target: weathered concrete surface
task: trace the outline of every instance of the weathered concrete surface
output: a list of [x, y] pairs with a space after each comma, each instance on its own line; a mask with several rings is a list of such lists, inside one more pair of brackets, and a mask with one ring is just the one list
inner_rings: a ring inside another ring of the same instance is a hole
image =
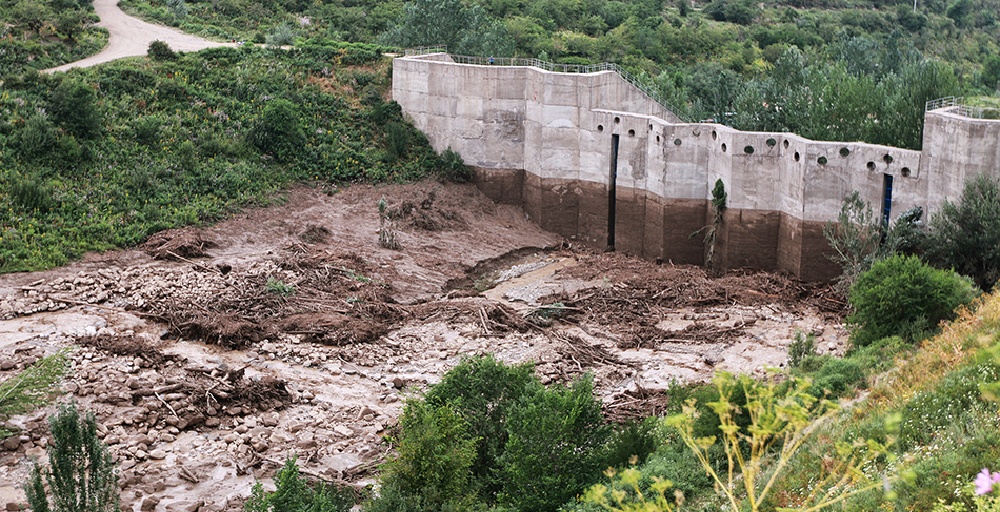
[[711, 190], [718, 179], [726, 186], [728, 207], [718, 231], [715, 264], [721, 268], [750, 267], [786, 271], [808, 280], [825, 280], [837, 276], [837, 269], [825, 255], [829, 250], [821, 226], [836, 219], [843, 199], [855, 189], [881, 216], [887, 181], [891, 177], [890, 219], [917, 205], [930, 215], [946, 200], [956, 200], [966, 179], [982, 172], [1000, 174], [1000, 121], [971, 120], [943, 111], [928, 112], [923, 152], [855, 142], [817, 142], [789, 133], [742, 132], [722, 125], [682, 123], [613, 72], [584, 74], [554, 73], [535, 68], [456, 64], [445, 54], [395, 59], [393, 75], [393, 97], [437, 150], [452, 147], [477, 171], [477, 183], [491, 199], [520, 204], [542, 227], [601, 248], [607, 245], [613, 141], [617, 140], [614, 247], [624, 252], [681, 263], [704, 263], [703, 235], [693, 235], [712, 221]]

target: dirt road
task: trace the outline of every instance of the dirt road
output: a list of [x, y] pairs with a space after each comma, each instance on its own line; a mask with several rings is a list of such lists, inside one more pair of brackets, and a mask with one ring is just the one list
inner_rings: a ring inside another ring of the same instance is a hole
[[50, 73], [78, 67], [88, 67], [126, 57], [147, 55], [148, 44], [155, 40], [165, 41], [174, 51], [195, 51], [216, 46], [235, 46], [235, 43], [223, 43], [210, 41], [199, 37], [186, 34], [176, 29], [143, 21], [126, 15], [117, 5], [118, 0], [94, 0], [93, 4], [100, 21], [97, 25], [109, 30], [109, 38], [107, 46], [99, 53], [88, 58], [43, 71]]
[[[750, 272], [711, 278], [702, 268], [656, 264], [633, 257], [578, 248], [535, 226], [519, 208], [494, 204], [470, 185], [427, 183], [328, 190], [304, 187], [291, 191], [285, 205], [249, 211], [211, 227], [163, 232], [137, 249], [96, 254], [62, 269], [0, 276], [0, 380], [9, 378], [39, 357], [75, 345], [64, 397], [96, 412], [104, 440], [122, 470], [123, 502], [134, 510], [219, 512], [239, 509], [255, 478], [268, 478], [289, 453], [297, 453], [304, 472], [327, 479], [363, 484], [389, 449], [380, 440], [399, 416], [404, 400], [426, 388], [467, 355], [490, 353], [508, 363], [534, 362], [544, 382], [569, 382], [586, 371], [594, 375], [596, 390], [609, 419], [635, 418], [661, 411], [672, 380], [707, 380], [717, 368], [750, 373], [785, 363], [788, 345], [797, 331], [813, 333], [822, 352], [842, 351], [847, 337], [836, 305], [824, 292], [770, 273]], [[0, 508], [24, 499], [19, 487], [27, 476], [31, 460], [44, 455], [47, 433], [44, 416], [50, 409], [11, 419], [23, 432], [0, 443]], [[378, 245], [378, 201], [383, 196], [400, 249], [391, 251]]]

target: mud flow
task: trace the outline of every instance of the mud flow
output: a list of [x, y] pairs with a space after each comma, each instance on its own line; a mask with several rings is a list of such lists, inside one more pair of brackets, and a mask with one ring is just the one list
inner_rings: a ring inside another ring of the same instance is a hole
[[[716, 369], [756, 373], [785, 364], [787, 347], [797, 332], [813, 333], [823, 352], [840, 352], [846, 341], [840, 305], [825, 288], [810, 287], [776, 274], [743, 271], [712, 279], [701, 268], [657, 264], [621, 254], [593, 252], [537, 228], [518, 207], [495, 205], [471, 186], [422, 183], [383, 187], [357, 186], [342, 190], [302, 188], [291, 191], [284, 205], [242, 213], [215, 226], [163, 232], [136, 249], [88, 256], [84, 261], [51, 271], [0, 276], [0, 378], [8, 378], [44, 355], [72, 346], [72, 366], [63, 385], [65, 397], [96, 413], [103, 438], [120, 465], [123, 503], [137, 510], [188, 511], [239, 510], [255, 479], [268, 477], [293, 452], [305, 474], [361, 486], [370, 481], [389, 448], [381, 439], [401, 412], [404, 399], [418, 394], [467, 355], [491, 353], [509, 363], [532, 361], [544, 382], [567, 382], [590, 372], [608, 417], [619, 422], [661, 412], [673, 381], [707, 380]], [[0, 454], [0, 500], [20, 504], [31, 461], [45, 457], [48, 408], [10, 421], [20, 432], [2, 443]], [[391, 229], [399, 250], [379, 246], [380, 230]], [[381, 218], [377, 204], [383, 196], [388, 206]]]

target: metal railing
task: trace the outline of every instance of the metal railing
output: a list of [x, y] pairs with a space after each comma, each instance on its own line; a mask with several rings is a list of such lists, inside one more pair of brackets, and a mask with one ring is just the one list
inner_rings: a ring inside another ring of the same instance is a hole
[[[679, 114], [680, 110], [673, 107], [650, 85], [638, 79], [626, 70], [615, 63], [603, 63], [588, 65], [564, 64], [549, 62], [533, 58], [488, 57], [466, 56], [448, 54], [453, 62], [462, 64], [508, 66], [533, 67], [553, 72], [570, 73], [589, 73], [605, 71], [612, 71], [616, 73], [624, 80], [635, 87], [664, 109], [683, 121], [691, 122]], [[426, 55], [436, 53], [447, 53], [446, 46], [429, 46], [406, 49], [404, 53], [406, 57]]]
[[427, 46], [408, 48], [404, 50], [404, 56], [409, 57], [426, 55], [434, 53], [447, 53], [447, 47], [443, 45], [438, 45], [436, 46]]
[[957, 114], [965, 117], [977, 119], [1000, 119], [1000, 109], [993, 107], [973, 106], [968, 104], [966, 98], [950, 96], [929, 101], [925, 103], [925, 111], [938, 110], [936, 109], [948, 108], [949, 112]]

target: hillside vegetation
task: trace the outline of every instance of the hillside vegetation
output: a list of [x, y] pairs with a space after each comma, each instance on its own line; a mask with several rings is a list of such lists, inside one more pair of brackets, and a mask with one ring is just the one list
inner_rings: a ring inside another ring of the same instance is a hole
[[817, 140], [856, 140], [919, 149], [924, 102], [949, 95], [995, 95], [1000, 77], [1000, 29], [997, 0], [938, 0], [916, 3], [846, 0], [755, 2], [744, 0], [716, 0], [709, 2], [646, 0], [570, 0], [380, 1], [302, 3], [294, 0], [186, 2], [182, 0], [126, 0], [122, 4], [132, 12], [200, 34], [260, 42], [290, 42], [297, 38], [323, 36], [349, 41], [378, 42], [402, 47], [441, 44], [458, 54], [533, 57], [563, 63], [618, 62], [655, 89], [680, 115], [693, 120], [710, 119], [747, 130], [790, 131]]
[[214, 220], [242, 205], [274, 201], [279, 188], [299, 179], [332, 182], [407, 180], [422, 177], [439, 168], [440, 161], [421, 134], [402, 121], [399, 106], [382, 99], [387, 86], [387, 63], [376, 46], [319, 42], [286, 51], [251, 47], [221, 48], [178, 57], [168, 50], [157, 60], [144, 59], [121, 61], [96, 68], [51, 76], [29, 73], [5, 81], [0, 98], [0, 212], [0, 272], [39, 269], [63, 264], [87, 251], [138, 244], [153, 232], [171, 227]]
[[0, 0], [0, 79], [18, 74], [29, 69], [43, 69], [78, 60], [98, 52], [107, 42], [108, 35], [106, 30], [92, 25], [98, 21], [94, 13], [91, 0]]

